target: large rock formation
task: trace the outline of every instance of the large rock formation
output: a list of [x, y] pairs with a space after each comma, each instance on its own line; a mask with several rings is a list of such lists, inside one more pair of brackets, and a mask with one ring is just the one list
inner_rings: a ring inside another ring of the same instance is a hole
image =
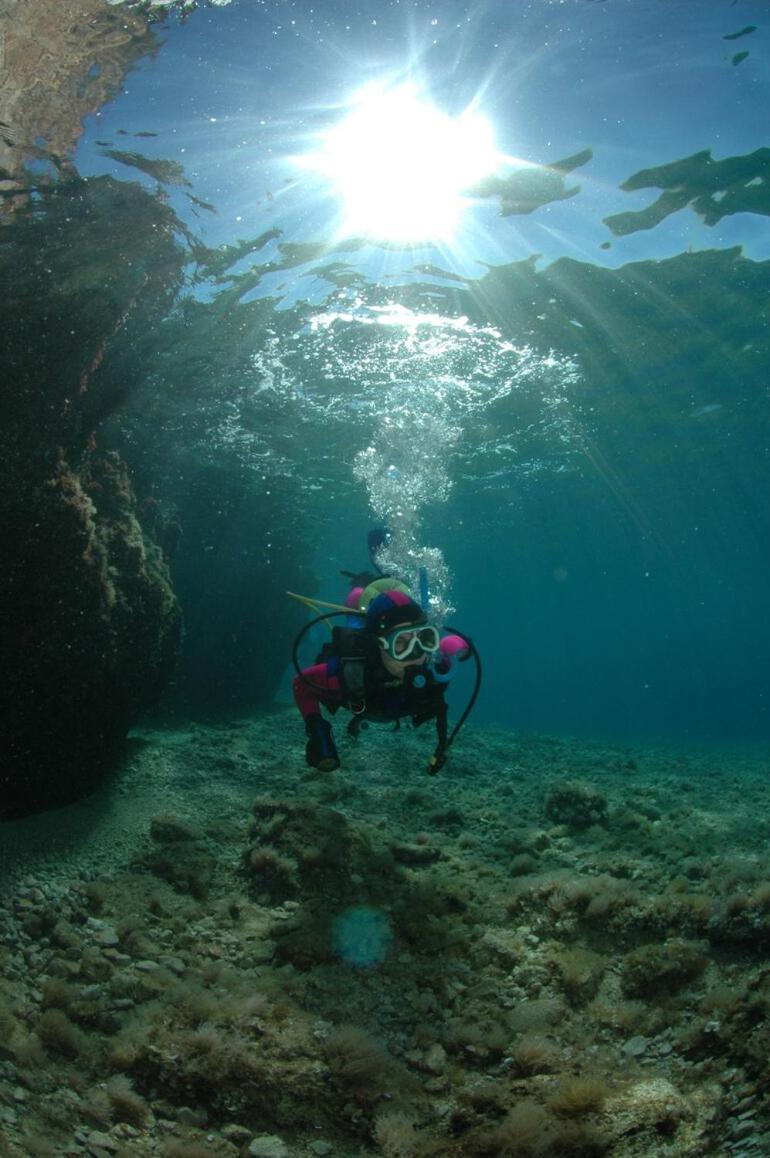
[[131, 720], [168, 678], [179, 644], [180, 616], [161, 549], [142, 532], [126, 467], [116, 454], [102, 451], [96, 432], [101, 422], [133, 389], [141, 372], [144, 347], [178, 287], [183, 259], [170, 210], [137, 187], [102, 180], [66, 183], [5, 223], [0, 251], [0, 293], [5, 306], [0, 351], [5, 380], [0, 402], [0, 454], [3, 467], [0, 507], [3, 565], [0, 577], [0, 660], [4, 683], [0, 720], [0, 819], [71, 800], [91, 788], [110, 767]]
[[[122, 0], [7, 0], [0, 10], [0, 186], [0, 292], [4, 304], [0, 357], [6, 378], [0, 401], [0, 527], [4, 564], [0, 579], [0, 657], [6, 690], [0, 702], [0, 820], [73, 800], [93, 787], [112, 768], [128, 727], [169, 681], [181, 644], [181, 615], [167, 563], [181, 537], [175, 568], [191, 626], [186, 661], [178, 688], [184, 706], [212, 712], [271, 700], [299, 611], [283, 595], [284, 586], [309, 586], [299, 579], [301, 548], [287, 550], [272, 528], [281, 511], [254, 494], [248, 506], [248, 534], [275, 544], [274, 558], [255, 548], [247, 560], [234, 532], [213, 537], [205, 524], [216, 491], [216, 523], [222, 527], [221, 492], [242, 494], [222, 462], [213, 486], [195, 485], [198, 469], [178, 412], [155, 446], [122, 435], [120, 422], [105, 423], [157, 369], [158, 330], [179, 288], [186, 259], [180, 224], [164, 202], [134, 185], [77, 178], [70, 160], [85, 118], [113, 94], [136, 59], [158, 46], [150, 25], [159, 8], [183, 13], [196, 6], [193, 0], [159, 4]], [[175, 366], [171, 404], [188, 410], [188, 373]], [[160, 427], [150, 385], [148, 414], [140, 405], [144, 432]], [[142, 501], [137, 503], [131, 483], [138, 469]]]
[[172, 671], [179, 643], [181, 619], [160, 548], [145, 539], [135, 513], [135, 504], [124, 463], [114, 454], [84, 462], [76, 472], [60, 451], [43, 478], [19, 479], [0, 503], [5, 564], [0, 591], [0, 630], [4, 693], [0, 710], [1, 769], [0, 774], [0, 820], [70, 801], [91, 789], [110, 767], [137, 712], [157, 694]]
[[[0, 12], [0, 191], [6, 212], [0, 249], [0, 288], [4, 305], [0, 350], [4, 374], [0, 413], [2, 575], [0, 579], [0, 654], [4, 683], [0, 712], [0, 819], [67, 802], [89, 790], [110, 767], [133, 718], [167, 681], [180, 644], [181, 618], [162, 551], [141, 528], [127, 468], [117, 454], [101, 451], [94, 432], [137, 383], [141, 342], [172, 299], [182, 271], [173, 215], [136, 187], [76, 180], [70, 160], [84, 120], [117, 90], [130, 66], [157, 45], [145, 7], [97, 0], [6, 0]], [[28, 204], [28, 162], [36, 162], [38, 201]]]

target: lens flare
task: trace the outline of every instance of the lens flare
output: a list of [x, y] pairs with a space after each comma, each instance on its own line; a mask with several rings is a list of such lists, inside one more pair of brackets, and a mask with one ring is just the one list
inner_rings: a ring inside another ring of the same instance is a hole
[[355, 906], [347, 909], [335, 919], [332, 929], [332, 947], [336, 954], [346, 963], [358, 968], [372, 968], [379, 964], [386, 956], [392, 940], [392, 929], [387, 915], [380, 910], [369, 906]]

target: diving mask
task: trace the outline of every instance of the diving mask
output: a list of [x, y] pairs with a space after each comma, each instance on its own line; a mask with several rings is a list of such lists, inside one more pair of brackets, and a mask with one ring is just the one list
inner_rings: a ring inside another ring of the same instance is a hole
[[378, 641], [382, 649], [394, 660], [403, 661], [410, 657], [418, 648], [421, 653], [432, 653], [439, 649], [440, 637], [438, 629], [432, 625], [425, 624], [417, 626], [406, 626], [394, 629], [385, 636], [379, 636]]

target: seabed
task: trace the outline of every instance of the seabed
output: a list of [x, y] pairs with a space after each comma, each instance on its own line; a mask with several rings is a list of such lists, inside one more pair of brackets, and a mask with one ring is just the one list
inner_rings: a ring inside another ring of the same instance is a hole
[[0, 1155], [316, 1158], [365, 1155], [642, 1156], [764, 1155], [770, 1153], [770, 1010], [770, 789], [763, 754], [621, 747], [466, 727], [438, 778], [423, 774], [434, 741], [430, 730], [370, 728], [354, 743], [336, 722], [344, 767], [325, 777], [304, 765], [302, 728], [293, 708], [223, 725], [136, 730], [121, 770], [100, 793], [75, 806], [0, 826]]

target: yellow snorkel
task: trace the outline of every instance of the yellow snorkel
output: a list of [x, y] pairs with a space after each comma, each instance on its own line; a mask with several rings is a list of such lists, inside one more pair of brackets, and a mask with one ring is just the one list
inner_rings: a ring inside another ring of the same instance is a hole
[[318, 614], [321, 614], [320, 609], [322, 608], [351, 614], [355, 614], [358, 609], [349, 606], [304, 596], [287, 590], [286, 594], [307, 606]]
[[409, 595], [409, 588], [403, 583], [390, 577], [381, 577], [364, 588], [358, 600], [358, 606], [356, 607], [304, 596], [290, 591], [286, 591], [287, 595], [308, 607], [318, 615], [322, 614], [322, 609], [354, 615], [359, 614], [363, 615], [371, 600], [384, 591], [393, 590], [399, 590]]

